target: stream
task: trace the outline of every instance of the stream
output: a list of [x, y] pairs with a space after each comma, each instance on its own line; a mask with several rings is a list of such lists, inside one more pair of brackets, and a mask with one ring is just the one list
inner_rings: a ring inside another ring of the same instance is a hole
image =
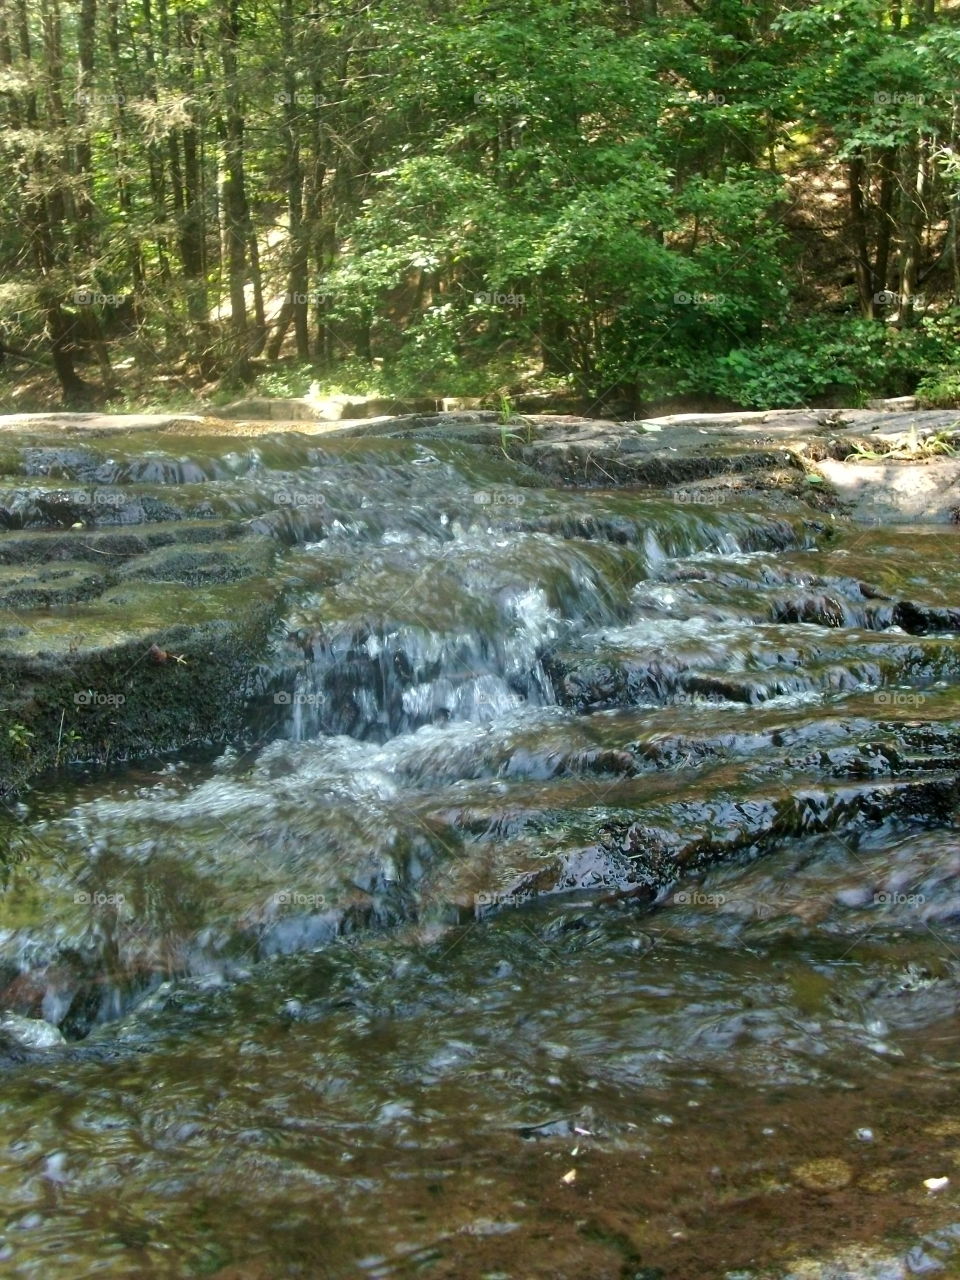
[[[39, 444], [17, 470], [3, 541], [52, 539], [42, 487], [126, 495], [97, 507], [97, 528], [120, 538], [149, 523], [218, 522], [276, 557], [264, 575], [280, 585], [282, 606], [236, 742], [99, 768], [77, 762], [46, 775], [0, 811], [0, 1003], [17, 1015], [59, 1026], [64, 1043], [34, 1048], [13, 1034], [0, 1041], [0, 1274], [49, 1280], [126, 1277], [484, 1280], [880, 1280], [960, 1275], [960, 825], [960, 611], [954, 526], [855, 526], [778, 498], [550, 487], [534, 470], [461, 441], [366, 438], [318, 443], [282, 431], [258, 439], [134, 437], [68, 449]], [[17, 622], [43, 631], [102, 624], [82, 588], [69, 610], [27, 600]], [[205, 583], [152, 578], [173, 611], [202, 608]], [[123, 608], [146, 608], [135, 584]], [[255, 591], [238, 581], [236, 609]]]

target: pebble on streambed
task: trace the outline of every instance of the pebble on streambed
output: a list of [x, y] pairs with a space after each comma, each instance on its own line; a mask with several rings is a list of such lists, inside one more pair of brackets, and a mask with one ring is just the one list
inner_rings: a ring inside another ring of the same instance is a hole
[[936, 1193], [943, 1190], [949, 1185], [950, 1179], [944, 1176], [939, 1177], [929, 1177], [923, 1181], [924, 1188], [930, 1193]]
[[795, 1166], [790, 1173], [795, 1183], [805, 1189], [817, 1193], [828, 1193], [843, 1190], [850, 1184], [853, 1178], [853, 1170], [846, 1162], [837, 1158], [822, 1158]]

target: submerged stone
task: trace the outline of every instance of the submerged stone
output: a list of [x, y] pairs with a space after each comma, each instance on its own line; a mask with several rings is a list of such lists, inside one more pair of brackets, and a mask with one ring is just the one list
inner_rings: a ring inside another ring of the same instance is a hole
[[795, 1166], [790, 1173], [797, 1184], [807, 1190], [819, 1193], [828, 1193], [843, 1190], [853, 1181], [853, 1170], [847, 1162], [837, 1158], [822, 1158]]

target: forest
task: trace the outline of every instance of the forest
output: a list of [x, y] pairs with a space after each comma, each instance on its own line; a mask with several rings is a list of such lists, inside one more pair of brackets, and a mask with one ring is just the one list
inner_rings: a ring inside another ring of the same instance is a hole
[[712, 407], [859, 403], [867, 396], [916, 394], [926, 407], [957, 404], [960, 33], [955, 5], [936, 0], [621, 0], [375, 0], [0, 0], [0, 320], [3, 337], [0, 402], [5, 409], [172, 404], [184, 399], [229, 397], [248, 385], [276, 394], [303, 394], [309, 387], [400, 396], [568, 395], [597, 410], [689, 401]]

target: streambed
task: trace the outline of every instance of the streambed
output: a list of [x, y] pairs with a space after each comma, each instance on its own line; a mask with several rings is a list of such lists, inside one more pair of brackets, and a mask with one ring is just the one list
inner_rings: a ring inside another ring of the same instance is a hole
[[557, 490], [534, 469], [468, 442], [364, 437], [319, 443], [283, 432], [254, 440], [130, 437], [63, 446], [41, 437], [6, 456], [6, 605], [0, 659], [59, 670], [67, 733], [167, 700], [172, 718], [188, 690], [229, 700], [227, 743], [196, 742], [166, 755], [93, 767], [77, 752], [4, 806], [0, 961], [5, 1009], [59, 1027], [66, 1043], [40, 1051], [7, 1036], [1, 1092], [4, 1269], [16, 1276], [638, 1278], [956, 1275], [960, 957], [958, 531], [950, 526], [863, 526], [825, 516], [782, 494], [724, 490], [700, 501], [650, 488]]

